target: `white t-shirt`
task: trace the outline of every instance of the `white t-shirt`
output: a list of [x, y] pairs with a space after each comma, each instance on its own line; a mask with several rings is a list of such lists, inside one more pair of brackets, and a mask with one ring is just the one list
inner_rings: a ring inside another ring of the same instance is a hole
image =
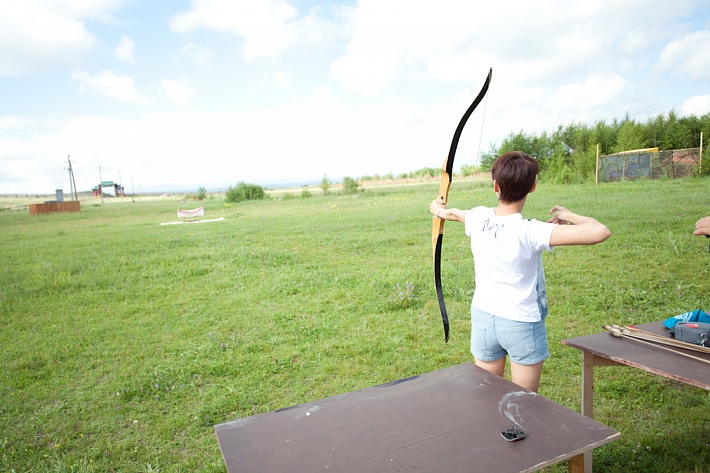
[[543, 250], [552, 251], [549, 243], [551, 234], [555, 225], [550, 223], [524, 219], [520, 213], [507, 216], [497, 216], [492, 208], [480, 206], [467, 211], [465, 215], [465, 232], [471, 239], [471, 247], [474, 259], [476, 286], [472, 302], [473, 306], [490, 314], [512, 320], [528, 322], [536, 322], [542, 320], [538, 305], [538, 264]]

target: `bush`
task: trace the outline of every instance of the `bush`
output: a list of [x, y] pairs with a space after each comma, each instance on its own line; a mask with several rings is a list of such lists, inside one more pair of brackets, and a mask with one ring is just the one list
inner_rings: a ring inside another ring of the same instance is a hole
[[329, 180], [325, 174], [321, 182], [320, 186], [323, 192], [323, 195], [328, 195], [331, 186], [331, 182]]
[[359, 183], [356, 179], [349, 177], [343, 177], [343, 192], [346, 194], [354, 194], [358, 192]]
[[461, 166], [461, 175], [464, 176], [468, 176], [473, 175], [478, 172], [480, 171], [479, 167], [475, 165], [469, 165], [465, 164]]
[[441, 169], [439, 168], [425, 167], [410, 173], [411, 177], [420, 178], [433, 177], [441, 175]]
[[242, 182], [235, 188], [231, 186], [227, 189], [225, 196], [225, 201], [229, 203], [235, 203], [250, 200], [262, 200], [266, 198], [266, 193], [262, 187], [254, 184], [249, 184]]

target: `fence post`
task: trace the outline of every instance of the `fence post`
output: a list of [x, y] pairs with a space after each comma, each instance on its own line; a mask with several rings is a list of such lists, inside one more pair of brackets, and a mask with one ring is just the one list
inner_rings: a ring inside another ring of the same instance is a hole
[[595, 184], [598, 184], [599, 163], [600, 146], [598, 143], [596, 146], [596, 160], [595, 179]]

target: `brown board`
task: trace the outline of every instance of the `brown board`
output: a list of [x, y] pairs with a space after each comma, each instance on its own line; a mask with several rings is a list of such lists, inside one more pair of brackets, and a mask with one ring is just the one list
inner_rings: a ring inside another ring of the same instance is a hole
[[[418, 376], [216, 425], [215, 431], [229, 473], [258, 472], [415, 472], [425, 471], [448, 472], [510, 472], [533, 471], [584, 453], [620, 437], [617, 431], [468, 363], [464, 363]], [[501, 432], [515, 425], [526, 433], [526, 437], [516, 443], [502, 439]]]
[[34, 216], [52, 213], [75, 212], [80, 212], [80, 201], [68, 201], [66, 202], [48, 202], [40, 204], [29, 204], [30, 215]]

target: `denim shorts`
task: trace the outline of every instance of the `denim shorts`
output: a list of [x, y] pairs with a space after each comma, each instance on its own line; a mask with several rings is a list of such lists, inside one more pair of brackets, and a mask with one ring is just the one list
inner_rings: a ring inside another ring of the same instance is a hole
[[513, 363], [523, 365], [530, 365], [538, 363], [549, 357], [548, 347], [545, 323], [545, 319], [538, 322], [520, 322], [498, 317], [473, 307], [471, 311], [472, 330], [471, 339], [471, 352], [476, 359], [488, 362], [497, 360], [508, 355]]

